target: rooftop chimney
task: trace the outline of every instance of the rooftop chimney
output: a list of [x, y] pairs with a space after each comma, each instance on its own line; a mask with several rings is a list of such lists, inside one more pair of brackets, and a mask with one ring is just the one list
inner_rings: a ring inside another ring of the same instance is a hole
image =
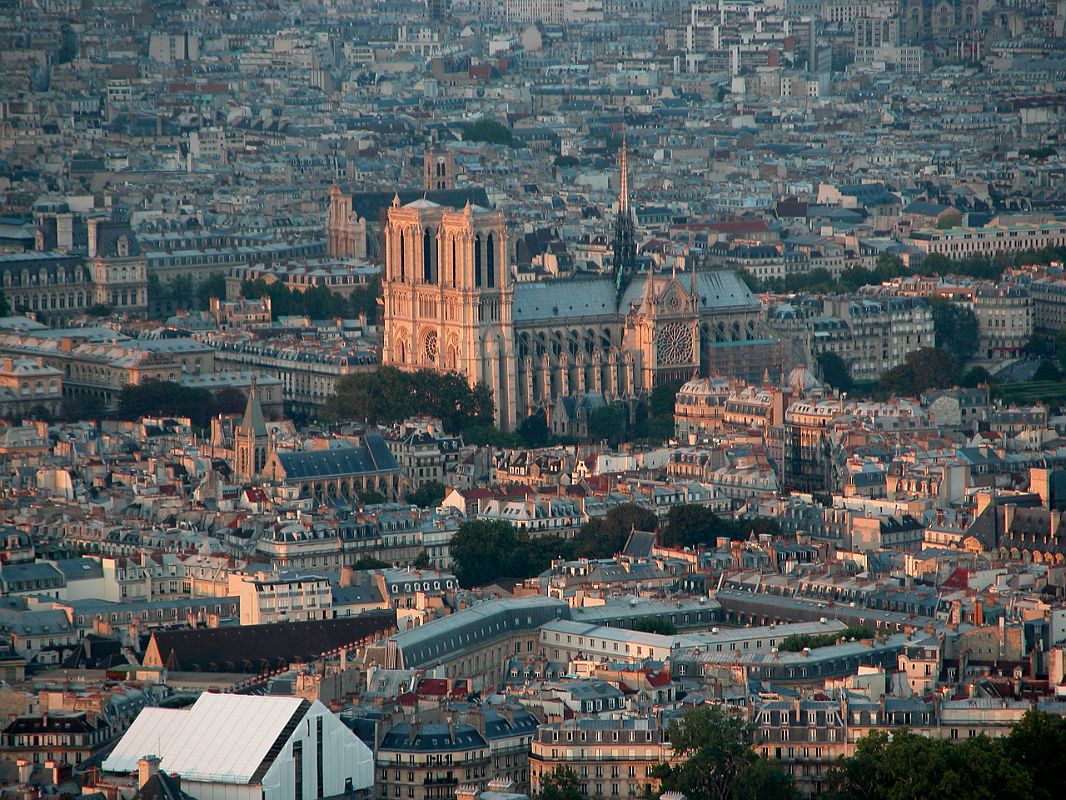
[[138, 786], [143, 788], [150, 779], [157, 774], [159, 770], [160, 760], [156, 755], [147, 755], [138, 760]]

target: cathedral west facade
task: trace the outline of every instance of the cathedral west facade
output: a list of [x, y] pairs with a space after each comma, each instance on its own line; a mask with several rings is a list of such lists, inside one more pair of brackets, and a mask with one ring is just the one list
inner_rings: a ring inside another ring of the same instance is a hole
[[727, 270], [690, 271], [684, 274], [658, 274], [637, 270], [623, 151], [621, 194], [616, 232], [614, 272], [532, 282], [514, 281], [506, 223], [501, 213], [468, 202], [461, 209], [441, 205], [423, 197], [404, 204], [397, 197], [386, 213], [382, 281], [384, 335], [382, 363], [410, 370], [425, 368], [463, 373], [471, 383], [484, 382], [494, 393], [498, 426], [510, 430], [533, 412], [552, 413], [559, 398], [596, 394], [608, 402], [630, 401], [647, 394], [654, 386], [713, 369], [711, 351], [722, 344], [734, 350], [766, 343], [759, 337], [759, 302], [735, 272]]

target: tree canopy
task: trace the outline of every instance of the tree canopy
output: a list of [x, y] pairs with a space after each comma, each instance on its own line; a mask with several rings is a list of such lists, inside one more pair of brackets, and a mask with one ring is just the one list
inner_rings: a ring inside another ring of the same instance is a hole
[[682, 720], [671, 722], [668, 735], [675, 752], [683, 759], [675, 765], [661, 764], [655, 768], [663, 791], [681, 792], [690, 800], [796, 800], [799, 796], [791, 776], [758, 755], [752, 748], [754, 729], [750, 722], [728, 713], [719, 705], [700, 705], [687, 712]]
[[853, 383], [848, 366], [840, 356], [833, 352], [826, 351], [817, 355], [817, 360], [820, 367], [824, 381], [837, 390], [843, 392], [850, 391]]
[[646, 616], [636, 620], [631, 629], [640, 632], [652, 633], [667, 636], [674, 635], [678, 632], [676, 626], [669, 618], [658, 616]]
[[117, 414], [120, 419], [133, 420], [148, 416], [188, 417], [194, 426], [206, 429], [212, 417], [221, 414], [235, 414], [243, 412], [246, 404], [246, 397], [239, 389], [227, 387], [214, 392], [204, 388], [185, 387], [175, 382], [150, 379], [139, 383], [125, 386], [120, 394]]
[[303, 291], [290, 290], [285, 284], [278, 282], [267, 282], [262, 279], [246, 280], [241, 283], [241, 293], [244, 298], [253, 299], [269, 296], [271, 301], [271, 312], [273, 317], [297, 315], [318, 319], [339, 317], [346, 318], [356, 318], [362, 312], [371, 323], [377, 318], [377, 299], [380, 295], [380, 278], [375, 276], [364, 285], [354, 287], [347, 298], [323, 286], [313, 287]]
[[583, 800], [580, 790], [580, 785], [576, 774], [569, 767], [561, 766], [541, 778], [540, 790], [535, 796], [535, 800]]
[[455, 372], [440, 373], [430, 370], [421, 370], [411, 373], [403, 372], [391, 366], [384, 366], [373, 371], [349, 375], [337, 382], [335, 394], [328, 398], [322, 413], [325, 418], [337, 421], [350, 420], [365, 421], [371, 424], [390, 424], [417, 414], [439, 418], [448, 433], [458, 433], [473, 425], [492, 425], [494, 407], [490, 390], [483, 383], [471, 388], [463, 376]]
[[958, 362], [948, 350], [942, 348], [925, 347], [907, 354], [904, 363], [883, 373], [879, 382], [880, 389], [891, 396], [915, 396], [932, 389], [938, 389], [953, 386], [958, 383], [959, 371]]
[[978, 319], [970, 308], [961, 306], [942, 299], [933, 299], [932, 306], [934, 329], [937, 346], [947, 349], [959, 363], [963, 363], [970, 359], [976, 351], [979, 337]]
[[463, 140], [470, 142], [484, 142], [509, 146], [513, 145], [513, 136], [511, 130], [505, 125], [492, 119], [484, 118], [468, 125], [463, 128]]
[[409, 503], [425, 508], [435, 507], [439, 505], [445, 496], [446, 487], [438, 481], [429, 481], [413, 492], [409, 493], [406, 498]]
[[504, 521], [476, 520], [463, 523], [450, 542], [454, 573], [460, 583], [468, 588], [487, 584], [499, 578], [521, 580], [540, 574], [549, 568], [553, 559], [598, 558], [610, 557], [621, 551], [632, 528], [653, 530], [657, 521], [652, 512], [631, 504], [622, 504], [611, 509], [604, 517], [590, 521], [572, 538], [566, 539], [554, 534], [534, 537]]

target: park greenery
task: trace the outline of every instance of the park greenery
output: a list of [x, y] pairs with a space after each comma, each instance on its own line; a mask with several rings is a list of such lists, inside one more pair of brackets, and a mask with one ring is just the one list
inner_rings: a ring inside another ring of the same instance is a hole
[[438, 481], [429, 481], [414, 491], [407, 494], [406, 499], [408, 503], [424, 508], [430, 508], [438, 506], [445, 496], [446, 487]]
[[631, 629], [635, 631], [670, 636], [678, 634], [676, 626], [669, 618], [660, 616], [646, 616], [639, 619], [633, 624]]
[[979, 336], [978, 321], [973, 311], [968, 307], [957, 305], [944, 298], [930, 298], [934, 326], [935, 340], [938, 346], [948, 350], [959, 363], [966, 363], [976, 352]]
[[376, 275], [364, 285], [354, 287], [347, 298], [323, 286], [313, 287], [303, 291], [289, 289], [285, 284], [278, 282], [268, 282], [262, 279], [246, 280], [241, 283], [241, 296], [247, 299], [258, 299], [268, 295], [271, 301], [271, 314], [275, 318], [286, 316], [303, 316], [315, 319], [346, 318], [354, 319], [365, 313], [368, 322], [374, 322], [377, 312], [377, 299], [380, 295], [380, 280]]
[[214, 392], [205, 388], [183, 386], [175, 382], [149, 379], [138, 384], [125, 386], [119, 397], [117, 417], [124, 420], [136, 420], [146, 416], [185, 417], [189, 418], [193, 426], [202, 429], [209, 427], [211, 419], [220, 414], [238, 414], [244, 411], [246, 404], [246, 397], [238, 388], [226, 387]]
[[607, 558], [621, 552], [632, 529], [654, 530], [657, 520], [653, 513], [632, 504], [624, 504], [611, 509], [604, 517], [587, 522], [570, 540], [558, 535], [530, 536], [528, 532], [516, 528], [508, 522], [492, 520], [472, 520], [462, 524], [451, 541], [453, 571], [462, 586], [467, 588], [485, 585], [499, 579], [523, 580], [540, 574], [547, 570], [554, 559]]
[[372, 371], [348, 375], [337, 382], [335, 394], [329, 397], [321, 414], [325, 419], [338, 422], [353, 421], [387, 425], [399, 422], [413, 415], [427, 415], [440, 420], [446, 432], [454, 434], [479, 426], [491, 426], [494, 410], [491, 392], [483, 383], [471, 387], [465, 378], [456, 372], [439, 373], [426, 369], [406, 373], [392, 366], [384, 366]]
[[879, 382], [879, 389], [883, 395], [914, 397], [928, 391], [959, 385], [960, 373], [959, 362], [951, 352], [944, 348], [936, 347], [926, 347], [910, 352], [905, 358], [903, 363], [883, 373]]
[[484, 118], [463, 127], [463, 140], [469, 142], [482, 142], [501, 145], [512, 146], [514, 142], [512, 132], [506, 125], [492, 119]]
[[851, 626], [841, 631], [823, 634], [795, 634], [785, 637], [778, 646], [779, 650], [785, 652], [799, 652], [805, 649], [812, 649], [835, 645], [840, 641], [873, 639], [874, 635], [871, 630], [863, 626]]
[[[983, 735], [956, 740], [925, 736], [906, 730], [872, 732], [858, 741], [853, 755], [839, 760], [829, 772], [826, 789], [820, 795], [827, 800], [1048, 800], [1061, 797], [1066, 765], [1066, 718], [1031, 709], [1005, 738], [991, 739]], [[680, 792], [689, 800], [796, 800], [799, 796], [791, 775], [753, 750], [756, 732], [752, 724], [717, 705], [699, 705], [669, 725], [668, 736], [679, 758], [678, 763], [656, 765], [653, 774], [661, 783], [658, 791], [645, 795], [645, 800], [652, 800], [668, 792]], [[562, 766], [543, 778], [535, 800], [583, 800], [580, 782], [571, 768]]]
[[706, 506], [691, 504], [676, 505], [668, 512], [666, 523], [660, 534], [660, 541], [666, 547], [677, 547], [714, 546], [718, 537], [724, 537], [734, 540], [744, 540], [755, 534], [777, 534], [781, 532], [776, 521], [766, 518], [754, 518], [737, 521], [723, 518]]
[[829, 789], [822, 795], [829, 800], [904, 800], [935, 797], [942, 800], [1051, 800], [1062, 796], [1066, 762], [1066, 721], [1063, 717], [1033, 710], [1028, 712], [1006, 737], [991, 740], [983, 735], [956, 741], [922, 736], [905, 730], [871, 733], [858, 742], [853, 756], [841, 760], [829, 774]]
[[[622, 504], [612, 509], [603, 517], [590, 520], [570, 540], [555, 534], [532, 536], [504, 521], [475, 520], [464, 523], [453, 537], [451, 544], [454, 571], [461, 584], [468, 587], [478, 586], [503, 578], [520, 580], [538, 575], [548, 569], [553, 559], [608, 558], [622, 551], [632, 530], [653, 531], [659, 528], [659, 521], [653, 512], [633, 504]], [[759, 518], [736, 521], [722, 519], [709, 508], [691, 504], [672, 507], [659, 537], [666, 546], [713, 546], [720, 535], [735, 540], [747, 539], [754, 534], [778, 534], [780, 529], [774, 520]]]

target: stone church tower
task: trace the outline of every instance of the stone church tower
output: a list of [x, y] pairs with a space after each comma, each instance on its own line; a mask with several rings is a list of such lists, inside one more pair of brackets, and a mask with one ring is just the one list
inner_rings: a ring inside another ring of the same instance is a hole
[[472, 385], [483, 381], [493, 392], [497, 425], [506, 431], [515, 428], [516, 420], [514, 335], [512, 319], [513, 279], [509, 265], [506, 230], [502, 214], [469, 204], [460, 210], [446, 208], [423, 198], [402, 206], [397, 196], [387, 214], [382, 292], [385, 338], [381, 363], [409, 370], [424, 368], [461, 373]]
[[365, 261], [367, 257], [367, 220], [354, 213], [352, 206], [352, 196], [344, 194], [338, 185], [334, 184], [329, 188], [329, 203], [326, 220], [327, 244], [327, 254], [332, 257], [354, 257]]
[[246, 407], [242, 421], [236, 428], [234, 436], [234, 447], [236, 455], [236, 473], [241, 480], [248, 481], [261, 477], [266, 464], [270, 445], [269, 436], [260, 402], [257, 396], [254, 381], [250, 388]]

